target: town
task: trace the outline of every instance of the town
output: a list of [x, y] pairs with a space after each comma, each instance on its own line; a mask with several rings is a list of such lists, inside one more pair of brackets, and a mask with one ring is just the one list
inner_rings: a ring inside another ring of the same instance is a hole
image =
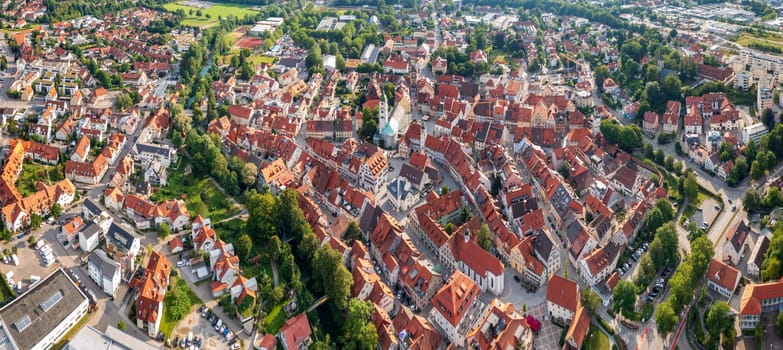
[[158, 0], [6, 0], [0, 4], [0, 347], [11, 349], [114, 349], [497, 349], [783, 349], [783, 120], [783, 1], [708, 1], [418, 0], [246, 1]]

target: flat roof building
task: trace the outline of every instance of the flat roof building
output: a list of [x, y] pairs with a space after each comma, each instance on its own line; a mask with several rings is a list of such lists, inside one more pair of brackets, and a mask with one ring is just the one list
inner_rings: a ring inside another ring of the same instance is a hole
[[159, 348], [148, 344], [139, 339], [135, 338], [111, 325], [108, 325], [106, 332], [102, 332], [96, 329], [91, 326], [87, 326], [81, 329], [65, 347], [64, 350], [154, 350]]
[[89, 300], [67, 275], [63, 269], [59, 268], [0, 310], [0, 350], [28, 350], [49, 349], [83, 317], [88, 311]]

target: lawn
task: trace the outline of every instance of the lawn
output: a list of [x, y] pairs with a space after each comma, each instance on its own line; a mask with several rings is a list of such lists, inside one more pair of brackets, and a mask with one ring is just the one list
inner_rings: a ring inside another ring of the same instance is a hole
[[591, 325], [589, 331], [588, 335], [583, 344], [582, 349], [588, 350], [599, 349], [610, 349], [610, 342], [608, 337], [596, 327]]
[[276, 306], [265, 316], [264, 321], [264, 329], [266, 333], [276, 334], [285, 322], [287, 317], [283, 311], [283, 304], [281, 304]]
[[24, 163], [22, 171], [16, 185], [22, 196], [26, 197], [30, 194], [37, 192], [35, 185], [39, 180], [45, 183], [50, 182], [46, 179], [55, 175], [51, 172], [55, 171], [55, 167], [31, 163]]
[[[250, 9], [251, 5], [237, 4], [214, 4], [205, 9], [200, 9], [196, 7], [189, 6], [178, 3], [169, 3], [162, 6], [167, 10], [173, 12], [182, 9], [185, 13], [185, 18], [181, 24], [187, 26], [207, 27], [217, 25], [219, 16], [225, 17], [232, 16], [242, 18], [248, 15], [254, 15], [258, 13], [257, 11]], [[198, 17], [195, 13], [200, 10], [202, 15]], [[192, 9], [193, 13], [189, 13]]]
[[[215, 224], [214, 226], [219, 238], [236, 246], [238, 238], [244, 231], [245, 221], [238, 219], [234, 219], [221, 223]], [[271, 279], [273, 276], [271, 265], [267, 262], [262, 262], [257, 265], [253, 265], [250, 261], [250, 259], [240, 259], [240, 266], [246, 276], [260, 276], [263, 274], [267, 274]], [[258, 251], [260, 247], [254, 247], [255, 251]]]
[[[760, 34], [743, 32], [735, 41], [739, 44], [744, 46], [757, 48], [766, 51], [774, 51], [774, 47], [778, 50], [783, 51], [783, 37], [769, 33]], [[773, 50], [766, 49], [768, 48], [773, 48]]]
[[187, 207], [190, 212], [191, 216], [201, 215], [206, 218], [210, 218], [215, 222], [238, 214], [240, 211], [223, 192], [220, 191], [208, 177], [203, 177], [199, 179], [194, 178], [190, 173], [186, 175], [185, 170], [188, 166], [188, 160], [184, 157], [179, 160], [179, 166], [170, 171], [168, 186], [158, 189], [151, 197], [152, 200], [157, 202], [167, 199], [178, 199], [184, 197]]
[[[169, 312], [164, 312], [163, 318], [160, 325], [159, 331], [165, 334], [167, 339], [169, 337], [172, 331], [181, 320], [173, 320], [169, 318]], [[199, 305], [203, 303], [188, 286], [183, 280], [183, 283], [177, 287], [180, 288], [186, 288], [187, 293], [188, 293], [191, 306], [191, 312]], [[170, 286], [175, 286], [180, 280], [175, 276], [171, 276], [169, 282]]]

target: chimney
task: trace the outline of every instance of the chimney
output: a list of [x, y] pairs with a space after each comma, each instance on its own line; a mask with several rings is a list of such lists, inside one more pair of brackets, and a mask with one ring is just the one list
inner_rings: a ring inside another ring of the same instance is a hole
[[464, 232], [464, 239], [465, 243], [468, 243], [470, 240], [470, 233], [468, 229], [466, 228]]

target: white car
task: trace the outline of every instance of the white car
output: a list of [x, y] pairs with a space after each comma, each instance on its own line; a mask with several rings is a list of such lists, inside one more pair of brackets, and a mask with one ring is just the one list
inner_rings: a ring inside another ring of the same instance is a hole
[[176, 265], [181, 268], [182, 267], [186, 266], [188, 264], [183, 260], [179, 260], [181, 261], [178, 261]]

